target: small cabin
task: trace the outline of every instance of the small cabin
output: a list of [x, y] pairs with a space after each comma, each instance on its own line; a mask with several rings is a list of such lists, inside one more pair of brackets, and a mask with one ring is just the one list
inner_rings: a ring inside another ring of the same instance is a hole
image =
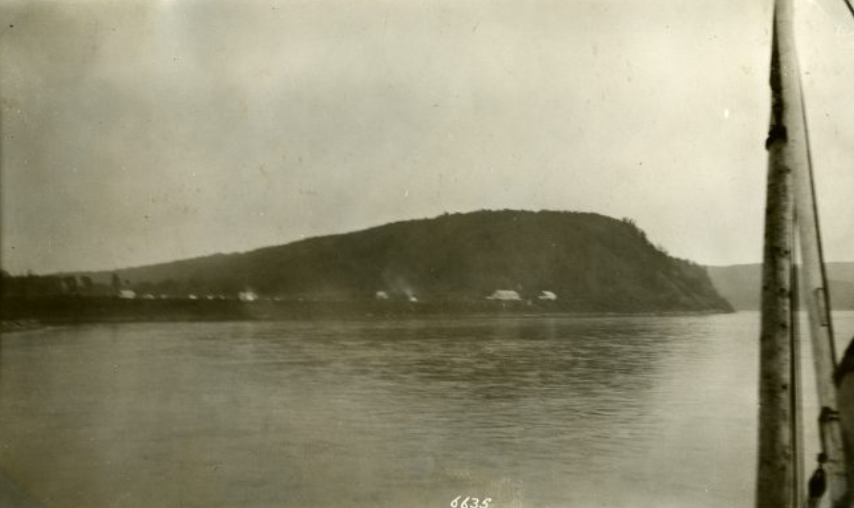
[[495, 290], [491, 295], [486, 298], [492, 300], [505, 301], [521, 301], [521, 297], [517, 291], [511, 290]]
[[247, 290], [238, 293], [238, 299], [243, 302], [253, 302], [258, 300], [258, 294], [251, 290]]
[[118, 298], [123, 299], [135, 299], [136, 295], [135, 291], [128, 289], [122, 289], [118, 291]]
[[557, 300], [557, 296], [554, 292], [550, 291], [541, 291], [539, 295], [538, 294], [538, 299], [544, 301], [553, 301]]

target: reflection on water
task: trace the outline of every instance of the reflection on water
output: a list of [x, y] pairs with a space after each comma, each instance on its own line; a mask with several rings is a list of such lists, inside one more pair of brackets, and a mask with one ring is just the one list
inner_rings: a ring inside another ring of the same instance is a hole
[[[243, 506], [260, 507], [446, 507], [457, 495], [492, 498], [491, 507], [708, 507], [752, 505], [756, 423], [757, 314], [746, 313], [726, 316], [658, 317], [431, 319], [384, 321], [131, 324], [52, 329], [3, 336], [0, 370], [0, 468], [31, 493], [55, 507]], [[854, 313], [839, 314], [839, 337], [854, 334]]]

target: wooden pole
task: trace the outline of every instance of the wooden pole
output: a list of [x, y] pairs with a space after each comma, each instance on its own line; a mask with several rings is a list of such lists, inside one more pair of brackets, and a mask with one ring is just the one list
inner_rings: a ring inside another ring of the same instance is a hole
[[786, 150], [793, 175], [795, 209], [802, 264], [802, 280], [801, 289], [808, 314], [819, 404], [822, 409], [819, 423], [823, 450], [827, 458], [824, 465], [832, 507], [848, 506], [845, 450], [842, 430], [838, 416], [837, 394], [834, 379], [836, 356], [821, 244], [804, 103], [795, 43], [792, 0], [777, 0], [775, 8], [775, 40], [778, 53], [779, 82]]
[[784, 64], [780, 37], [786, 33], [785, 25], [791, 22], [791, 0], [775, 1], [770, 83], [772, 94], [772, 107], [768, 140], [768, 173], [766, 202], [760, 342], [759, 419], [759, 439], [756, 502], [756, 508], [794, 508], [798, 504], [794, 487], [796, 471], [795, 462], [794, 407], [791, 297], [792, 243], [794, 208], [792, 182], [792, 167], [796, 161], [787, 136], [787, 123], [792, 112], [784, 101], [782, 73], [792, 71]]
[[[790, 325], [792, 330], [791, 337], [792, 363], [791, 367], [793, 387], [792, 392], [793, 400], [792, 404], [793, 410], [793, 445], [794, 449], [793, 462], [794, 469], [793, 478], [793, 499], [798, 500], [807, 500], [804, 478], [805, 468], [803, 458], [804, 443], [802, 377], [800, 322], [798, 314], [798, 307], [795, 302], [798, 302], [800, 290], [796, 256], [793, 255], [790, 276], [791, 286]], [[793, 252], [797, 252], [798, 242], [797, 233], [797, 215], [795, 215], [792, 228], [792, 240]]]

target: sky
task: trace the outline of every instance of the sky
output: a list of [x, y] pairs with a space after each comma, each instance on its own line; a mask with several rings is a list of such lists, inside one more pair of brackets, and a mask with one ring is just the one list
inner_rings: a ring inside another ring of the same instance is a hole
[[[111, 269], [286, 243], [306, 237], [350, 231], [399, 220], [484, 209], [545, 209], [593, 212], [634, 221], [671, 254], [705, 264], [734, 264], [760, 261], [767, 163], [764, 147], [769, 111], [768, 74], [772, 1], [706, 0], [158, 0], [135, 2], [0, 0], [0, 265], [10, 273]], [[854, 22], [841, 0], [796, 0], [796, 27], [827, 260], [854, 261]]]

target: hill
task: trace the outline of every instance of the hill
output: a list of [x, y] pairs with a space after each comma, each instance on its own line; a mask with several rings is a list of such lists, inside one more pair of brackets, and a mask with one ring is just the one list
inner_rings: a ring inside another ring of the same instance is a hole
[[[760, 306], [761, 282], [761, 264], [744, 264], [727, 266], [713, 266], [707, 267], [709, 276], [718, 292], [731, 303], [736, 310], [758, 310]], [[828, 283], [832, 308], [840, 310], [854, 310], [854, 263], [848, 263], [836, 262], [827, 264]]]
[[[482, 211], [393, 223], [353, 233], [320, 237], [243, 253], [216, 255], [117, 271], [115, 275], [139, 293], [165, 294], [232, 295], [250, 288], [260, 295], [285, 300], [362, 301], [379, 297], [427, 302], [481, 302], [498, 290], [507, 290], [500, 299], [515, 291], [524, 300], [538, 301], [546, 290], [558, 296], [550, 305], [564, 310], [630, 312], [641, 311], [730, 311], [728, 303], [715, 291], [702, 266], [672, 257], [649, 242], [645, 234], [628, 219], [618, 220], [597, 214], [568, 212]], [[78, 274], [104, 283], [114, 275], [110, 272]]]

